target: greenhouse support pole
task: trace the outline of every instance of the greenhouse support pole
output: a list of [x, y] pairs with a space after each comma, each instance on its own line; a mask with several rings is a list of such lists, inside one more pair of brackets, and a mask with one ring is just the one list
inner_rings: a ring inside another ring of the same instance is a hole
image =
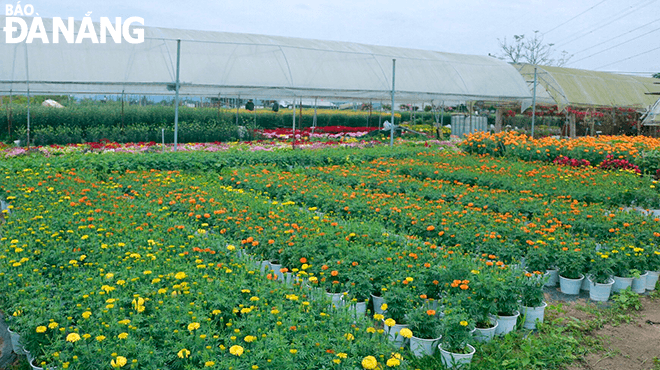
[[[301, 130], [303, 127], [303, 118], [302, 114], [303, 108], [302, 97], [300, 101], [299, 114], [299, 126]], [[294, 141], [295, 139], [295, 131], [294, 133]]]
[[124, 113], [124, 90], [122, 90], [121, 99], [121, 130], [123, 133], [125, 124]]
[[27, 95], [27, 141], [26, 146], [27, 144], [27, 148], [29, 151], [30, 141], [30, 98], [29, 71], [29, 67], [27, 47], [27, 42], [25, 45], [26, 73]]
[[536, 99], [537, 79], [537, 66], [535, 66], [534, 69], [534, 75], [533, 90], [532, 111], [531, 132], [531, 137], [534, 138], [535, 124], [535, 115]]
[[315, 129], [317, 125], [317, 101], [318, 97], [315, 97], [314, 106], [314, 113], [313, 117], [312, 128], [311, 133], [313, 134]]
[[13, 139], [11, 130], [12, 122], [12, 112], [11, 107], [12, 101], [13, 89], [10, 89], [9, 102], [10, 103], [6, 106], [7, 112], [6, 110], [7, 115], [8, 129], [8, 134], [11, 141]]
[[395, 86], [395, 67], [396, 59], [392, 59], [393, 63], [392, 76], [392, 81], [391, 102], [391, 121], [390, 142], [390, 148], [394, 147], [393, 146], [394, 127], [394, 108]]
[[238, 98], [236, 100], [236, 126], [240, 125], [239, 124], [239, 115], [240, 99], [240, 95], [238, 95]]
[[220, 93], [218, 94], [217, 107], [217, 119], [218, 123], [220, 119], [220, 104], [221, 106], [220, 99]]
[[382, 114], [383, 104], [381, 100], [379, 110], [379, 118], [378, 129], [381, 130], [382, 124]]
[[177, 61], [176, 70], [175, 93], [175, 108], [174, 131], [174, 151], [177, 152], [178, 138], [178, 124], [179, 102], [179, 95], [180, 83], [179, 79], [180, 75], [180, 51], [181, 41], [179, 38], [177, 41]]
[[162, 151], [164, 154], [165, 150], [165, 146], [164, 133], [164, 128], [161, 128], [162, 142]]
[[369, 106], [369, 114], [367, 120], [367, 127], [370, 127], [370, 121], [372, 113], [372, 102], [370, 99]]
[[440, 123], [444, 128], [444, 101], [442, 101], [441, 106], [441, 110]]
[[296, 117], [296, 101], [295, 97], [294, 97], [292, 105], [292, 116], [293, 122], [292, 129], [293, 137], [292, 144], [292, 148], [295, 149], [295, 137]]

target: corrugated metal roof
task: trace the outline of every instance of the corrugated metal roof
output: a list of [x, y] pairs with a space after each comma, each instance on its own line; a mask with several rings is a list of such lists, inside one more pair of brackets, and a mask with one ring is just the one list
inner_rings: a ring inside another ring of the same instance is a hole
[[[566, 106], [605, 107], [623, 107], [644, 109], [653, 104], [657, 98], [646, 94], [657, 90], [656, 79], [643, 77], [559, 67], [537, 66], [537, 84], [543, 87], [540, 102], [547, 102], [548, 95], [561, 109]], [[532, 81], [534, 74], [534, 66], [529, 64], [515, 64], [517, 68], [526, 81]]]

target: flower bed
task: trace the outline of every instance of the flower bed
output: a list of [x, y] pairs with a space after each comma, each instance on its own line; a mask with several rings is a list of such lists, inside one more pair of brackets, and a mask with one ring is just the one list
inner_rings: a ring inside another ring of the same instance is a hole
[[[72, 155], [48, 158], [20, 157], [4, 163], [2, 193], [13, 207], [1, 231], [0, 274], [7, 283], [0, 288], [0, 309], [13, 315], [11, 325], [24, 336], [26, 347], [46, 364], [76, 368], [97, 367], [99, 359], [112, 366], [243, 368], [289, 367], [336, 368], [415, 366], [415, 359], [390, 345], [382, 330], [410, 322], [420, 335], [420, 319], [433, 320], [442, 313], [444, 324], [428, 335], [442, 333], [447, 349], [465, 350], [471, 329], [489, 319], [489, 314], [511, 314], [521, 309], [517, 301], [536, 302], [541, 285], [536, 277], [556, 262], [584, 260], [583, 273], [604, 271], [602, 260], [622, 257], [629, 268], [660, 269], [658, 219], [626, 212], [597, 201], [576, 201], [577, 186], [561, 186], [587, 174], [592, 185], [584, 194], [601, 192], [600, 182], [611, 183], [613, 174], [594, 169], [563, 167], [559, 179], [545, 165], [441, 153], [422, 146], [401, 148], [337, 149], [259, 153], [235, 151], [212, 153]], [[374, 295], [385, 298], [384, 313], [363, 317], [350, 308]], [[492, 188], [441, 177], [451, 167], [469, 178], [474, 172], [489, 174]], [[644, 180], [627, 172], [617, 176], [621, 189]], [[278, 270], [260, 272], [261, 260], [277, 261]], [[346, 308], [332, 308], [326, 293], [347, 293], [334, 304]], [[518, 265], [526, 257], [527, 274]], [[405, 339], [410, 333], [396, 329]], [[185, 166], [185, 171], [165, 170]]]

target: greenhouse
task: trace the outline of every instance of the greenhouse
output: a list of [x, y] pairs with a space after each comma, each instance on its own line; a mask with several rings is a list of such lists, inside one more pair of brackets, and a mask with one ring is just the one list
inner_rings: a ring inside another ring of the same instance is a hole
[[[284, 37], [144, 27], [144, 42], [138, 44], [110, 42], [103, 44], [85, 38], [81, 43], [43, 43], [40, 39], [30, 43], [0, 44], [0, 94], [55, 94], [115, 94], [174, 95], [178, 61], [180, 56], [180, 94], [192, 96], [262, 98], [269, 99], [307, 97], [390, 101], [393, 84], [393, 59], [395, 59], [395, 97], [397, 102], [428, 102], [480, 100], [503, 101], [518, 101], [531, 96], [524, 80], [511, 65], [490, 57], [457, 54], [340, 42], [300, 39]], [[43, 19], [46, 32], [52, 31], [52, 19]], [[94, 22], [98, 35], [101, 26]], [[4, 15], [0, 23], [5, 24]]]
[[[656, 80], [651, 78], [610, 73], [549, 66], [536, 66], [537, 90], [537, 103], [557, 105], [559, 112], [568, 106], [589, 108], [618, 107], [645, 109], [656, 102], [656, 98], [648, 94], [658, 87], [653, 85]], [[528, 64], [516, 64], [515, 66], [530, 85], [530, 90], [533, 83], [535, 66]]]

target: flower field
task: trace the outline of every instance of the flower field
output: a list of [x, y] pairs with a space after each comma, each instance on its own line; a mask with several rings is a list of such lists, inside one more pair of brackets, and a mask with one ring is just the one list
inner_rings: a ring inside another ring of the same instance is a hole
[[[418, 358], [408, 348], [409, 337], [442, 337], [442, 348], [460, 352], [473, 345], [481, 362], [488, 363], [470, 332], [489, 323], [492, 315], [512, 314], [542, 301], [543, 274], [550, 269], [598, 276], [660, 270], [660, 219], [622, 208], [632, 204], [659, 209], [660, 196], [653, 180], [635, 173], [486, 156], [474, 156], [420, 145], [363, 147], [341, 147], [267, 152], [243, 150], [85, 154], [77, 153], [55, 156], [19, 156], [1, 163], [0, 197], [9, 203], [0, 232], [0, 306], [12, 330], [20, 333], [22, 343], [38, 365], [80, 369], [119, 368], [150, 369], [325, 369], [428, 368], [428, 359]], [[396, 324], [406, 324], [410, 328], [393, 330]], [[561, 361], [549, 353], [546, 361]], [[372, 304], [380, 296], [386, 304]]]
[[475, 133], [467, 137], [462, 144], [462, 150], [473, 154], [506, 155], [519, 158], [523, 160], [552, 161], [561, 156], [578, 160], [588, 160], [592, 165], [597, 165], [605, 160], [609, 156], [617, 160], [624, 160], [634, 163], [646, 173], [660, 176], [660, 139], [644, 136], [586, 136], [573, 139], [559, 139], [548, 137], [534, 139], [526, 135], [511, 131], [494, 134], [483, 132]]

